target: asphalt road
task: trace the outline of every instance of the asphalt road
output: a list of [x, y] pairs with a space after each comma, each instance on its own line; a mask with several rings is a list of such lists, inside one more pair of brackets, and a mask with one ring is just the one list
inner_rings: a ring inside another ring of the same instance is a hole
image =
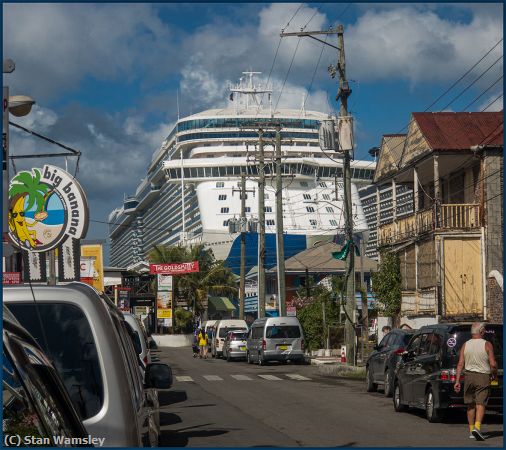
[[470, 439], [464, 414], [456, 414], [444, 423], [430, 424], [423, 416], [423, 411], [411, 410], [405, 413], [395, 413], [391, 398], [385, 398], [382, 393], [366, 393], [364, 383], [360, 381], [323, 376], [319, 374], [316, 366], [284, 365], [275, 363], [262, 367], [241, 362], [227, 362], [221, 359], [193, 359], [190, 348], [161, 348], [157, 355], [162, 361], [171, 365], [174, 377], [173, 388], [160, 392], [162, 434], [159, 446], [196, 447], [434, 447], [503, 447], [502, 415], [487, 415], [482, 431], [489, 436], [484, 443]]

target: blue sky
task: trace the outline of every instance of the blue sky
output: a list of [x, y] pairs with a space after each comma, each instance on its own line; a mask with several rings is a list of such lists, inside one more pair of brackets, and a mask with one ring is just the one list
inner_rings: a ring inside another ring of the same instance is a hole
[[[297, 49], [298, 37], [280, 38], [279, 31], [322, 30], [338, 23], [344, 24], [347, 71], [353, 92], [348, 102], [356, 122], [356, 158], [369, 160], [368, 149], [379, 144], [382, 135], [402, 131], [412, 111], [423, 111], [503, 37], [503, 6], [499, 3], [428, 4], [288, 3], [205, 3], [45, 4], [3, 4], [3, 55], [16, 61], [16, 71], [4, 76], [4, 85], [9, 85], [11, 95], [28, 94], [38, 102], [30, 115], [14, 121], [83, 152], [77, 177], [88, 196], [91, 221], [87, 239], [106, 239], [108, 214], [114, 208], [120, 206], [124, 195], [133, 194], [151, 159], [177, 118], [176, 92], [178, 91], [182, 116], [209, 108], [226, 106], [228, 83], [236, 83], [244, 70], [261, 71], [266, 82], [270, 71], [277, 103], [280, 88], [287, 79], [278, 106], [300, 108], [303, 94], [309, 94], [305, 109], [324, 111], [336, 110], [335, 95], [338, 84], [328, 76], [327, 67], [337, 59], [334, 48], [326, 47], [317, 66], [323, 45], [306, 38], [301, 40]], [[484, 73], [504, 52], [502, 42], [483, 61], [429, 110], [438, 112], [481, 75], [479, 79], [445, 110], [460, 111], [475, 99], [468, 111], [480, 111], [502, 93], [502, 59]], [[11, 128], [11, 154], [45, 153], [59, 149]], [[23, 164], [18, 160], [16, 168], [40, 167], [43, 160], [35, 159]], [[502, 110], [502, 97], [487, 110]], [[73, 174], [76, 159], [68, 158], [68, 168]], [[65, 161], [59, 158], [46, 161], [64, 167]]]

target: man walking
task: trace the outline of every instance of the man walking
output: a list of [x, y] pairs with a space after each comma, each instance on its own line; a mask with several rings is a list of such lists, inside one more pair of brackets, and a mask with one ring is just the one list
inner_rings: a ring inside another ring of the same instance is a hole
[[457, 367], [456, 380], [454, 387], [455, 392], [460, 392], [461, 388], [460, 379], [461, 373], [465, 368], [465, 379], [464, 402], [467, 406], [467, 415], [470, 432], [470, 438], [475, 438], [481, 441], [486, 440], [481, 432], [481, 424], [485, 414], [485, 409], [490, 393], [490, 381], [497, 377], [497, 366], [493, 350], [492, 344], [484, 339], [485, 331], [485, 324], [477, 322], [472, 324], [471, 329], [471, 339], [464, 343], [460, 351], [459, 359]]

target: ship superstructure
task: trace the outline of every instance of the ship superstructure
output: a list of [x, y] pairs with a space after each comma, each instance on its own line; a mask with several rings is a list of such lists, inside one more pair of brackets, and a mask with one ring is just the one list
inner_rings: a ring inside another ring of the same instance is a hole
[[[128, 266], [143, 261], [154, 245], [188, 244], [201, 242], [212, 249], [217, 259], [224, 259], [235, 272], [239, 273], [239, 234], [229, 232], [229, 220], [241, 217], [241, 203], [239, 188], [241, 172], [246, 174], [246, 217], [251, 221], [258, 220], [258, 128], [274, 122], [281, 124], [283, 189], [283, 214], [285, 253], [287, 258], [318, 242], [343, 233], [344, 222], [343, 205], [342, 160], [337, 153], [323, 153], [319, 146], [318, 131], [321, 121], [328, 118], [328, 114], [300, 109], [272, 109], [272, 90], [253, 83], [254, 72], [245, 72], [239, 84], [230, 88], [229, 107], [210, 110], [179, 119], [154, 156], [146, 176], [133, 196], [125, 198], [123, 206], [114, 210], [109, 216], [111, 245], [110, 263], [115, 266]], [[267, 144], [264, 148], [266, 165], [265, 211], [266, 231], [266, 267], [275, 265], [275, 212], [274, 147]], [[375, 162], [354, 160], [352, 164], [352, 191], [354, 231], [368, 230], [357, 189], [371, 183], [375, 167]], [[247, 270], [256, 265], [257, 233], [247, 233]], [[267, 142], [274, 137], [274, 132], [266, 129], [263, 135]]]

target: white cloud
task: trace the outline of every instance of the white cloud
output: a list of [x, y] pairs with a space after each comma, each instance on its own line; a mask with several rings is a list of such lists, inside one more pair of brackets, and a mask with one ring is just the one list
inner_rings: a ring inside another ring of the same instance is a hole
[[498, 111], [502, 111], [503, 109], [503, 97], [499, 97], [499, 93], [495, 93], [482, 102], [476, 109], [476, 111], [482, 111], [486, 109], [487, 112]]
[[[401, 6], [395, 9], [377, 10], [368, 10], [352, 25], [345, 30], [345, 44], [349, 63], [347, 68], [350, 77], [365, 81], [405, 79], [414, 84], [425, 82], [450, 80], [463, 73], [469, 68], [497, 42], [503, 37], [502, 14], [494, 16], [487, 13], [481, 14], [479, 9], [475, 8], [473, 19], [468, 23], [459, 22], [439, 17], [435, 11], [421, 10], [408, 6]], [[502, 53], [502, 45], [494, 53], [495, 57]], [[496, 59], [490, 56], [490, 63]]]

